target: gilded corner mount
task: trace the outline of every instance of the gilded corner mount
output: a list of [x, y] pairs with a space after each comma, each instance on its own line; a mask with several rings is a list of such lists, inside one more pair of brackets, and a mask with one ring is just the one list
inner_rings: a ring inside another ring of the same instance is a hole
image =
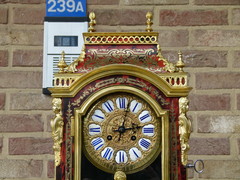
[[188, 158], [187, 152], [188, 154], [189, 148], [189, 143], [188, 143], [191, 131], [191, 121], [187, 118], [186, 113], [187, 113], [189, 108], [188, 105], [188, 101], [187, 97], [181, 97], [179, 100], [179, 114], [180, 112], [179, 119], [179, 132], [180, 136], [181, 152], [181, 161], [184, 166], [188, 165], [187, 164]]
[[52, 130], [52, 136], [54, 143], [53, 148], [55, 156], [55, 166], [61, 165], [60, 164], [61, 158], [60, 153], [61, 149], [61, 145], [63, 136], [63, 126], [64, 124], [62, 116], [62, 107], [61, 109], [62, 102], [61, 98], [53, 98], [52, 103], [53, 107], [53, 112], [55, 113], [55, 117], [52, 119], [51, 119], [50, 123]]

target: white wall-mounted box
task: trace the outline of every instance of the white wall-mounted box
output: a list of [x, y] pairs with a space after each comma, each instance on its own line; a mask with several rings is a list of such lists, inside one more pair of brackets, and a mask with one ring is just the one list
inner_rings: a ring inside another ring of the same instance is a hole
[[65, 60], [67, 64], [69, 64], [79, 57], [83, 44], [83, 40], [82, 33], [87, 32], [88, 30], [88, 26], [87, 9], [86, 0], [46, 0], [46, 16], [44, 20], [44, 33], [43, 62], [43, 94], [49, 94], [48, 88], [53, 86], [53, 74], [59, 71], [57, 65], [61, 57], [62, 50], [65, 52]]
[[83, 32], [87, 32], [88, 27], [88, 23], [86, 22], [44, 22], [44, 50], [43, 73], [43, 89], [45, 89], [53, 86], [53, 74], [57, 72], [58, 70], [57, 65], [61, 56], [62, 51], [66, 52], [65, 53], [65, 59], [67, 64], [69, 64], [75, 60], [76, 59], [77, 59], [80, 54], [83, 44], [83, 39], [82, 34]]

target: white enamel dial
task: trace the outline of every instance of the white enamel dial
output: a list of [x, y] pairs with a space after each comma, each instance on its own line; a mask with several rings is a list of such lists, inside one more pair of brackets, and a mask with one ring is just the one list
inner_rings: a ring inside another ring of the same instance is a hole
[[101, 99], [93, 104], [83, 122], [84, 128], [83, 140], [84, 139], [85, 154], [93, 164], [107, 172], [113, 172], [117, 169], [120, 169], [127, 173], [132, 173], [137, 171], [145, 166], [150, 164], [157, 156], [160, 150], [161, 138], [160, 128], [161, 124], [159, 119], [148, 103], [138, 96], [128, 93], [118, 93], [114, 94], [110, 94]]

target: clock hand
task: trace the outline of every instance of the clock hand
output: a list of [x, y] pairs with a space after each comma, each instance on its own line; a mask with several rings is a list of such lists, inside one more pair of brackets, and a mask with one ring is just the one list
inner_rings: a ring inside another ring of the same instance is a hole
[[129, 104], [128, 102], [127, 107], [125, 110], [125, 113], [123, 117], [123, 121], [122, 126], [124, 127], [125, 122], [126, 120], [126, 116], [129, 111], [130, 106], [130, 102]]
[[128, 103], [127, 106], [126, 110], [125, 108], [125, 113], [123, 117], [123, 121], [121, 126], [118, 128], [119, 136], [118, 141], [120, 141], [122, 135], [125, 131], [125, 129], [124, 125], [126, 121], [127, 117], [126, 119], [127, 114], [129, 111], [130, 103]]
[[122, 134], [121, 132], [118, 139], [118, 141], [120, 141]]
[[128, 128], [123, 127], [125, 126], [121, 126], [117, 129], [113, 130], [113, 132], [116, 132], [123, 133], [127, 130], [131, 130], [138, 129], [142, 128], [144, 126], [138, 126], [138, 125], [133, 123], [132, 126], [133, 127]]
[[139, 129], [143, 127], [144, 126], [139, 126], [136, 124], [132, 123], [132, 127], [128, 128], [123, 127], [125, 126], [121, 126], [117, 129], [112, 131], [115, 132], [119, 132], [119, 136], [118, 140], [119, 142], [121, 138], [123, 133], [127, 130], [133, 130], [134, 133], [136, 133], [136, 129]]

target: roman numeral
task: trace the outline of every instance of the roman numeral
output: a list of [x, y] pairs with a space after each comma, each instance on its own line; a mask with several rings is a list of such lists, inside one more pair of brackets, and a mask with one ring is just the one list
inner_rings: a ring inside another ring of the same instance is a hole
[[139, 116], [139, 121], [142, 121], [140, 122], [145, 123], [151, 121], [152, 119], [151, 114], [150, 116], [149, 111], [145, 110], [146, 111], [141, 112]]
[[138, 148], [134, 147], [130, 149], [129, 154], [132, 161], [135, 161], [139, 158], [141, 158], [142, 154], [140, 150]]
[[113, 153], [113, 149], [109, 147], [108, 147], [104, 149], [102, 153], [102, 157], [108, 160], [110, 160], [112, 157]]
[[90, 128], [89, 131], [92, 132], [100, 132], [101, 128], [99, 127], [95, 128]]
[[148, 114], [146, 114], [140, 117], [141, 122], [142, 121], [151, 116]]
[[127, 155], [125, 151], [118, 151], [116, 154], [116, 155], [115, 159], [117, 163], [125, 163], [129, 160], [128, 159]]
[[132, 112], [136, 112], [135, 111], [139, 103], [136, 103], [132, 111]]
[[151, 144], [149, 141], [151, 140], [147, 140], [143, 138], [141, 140], [140, 138], [139, 144], [143, 150], [147, 150], [150, 146]]
[[94, 116], [101, 119], [104, 119], [104, 117], [100, 116], [95, 114]]
[[131, 112], [136, 113], [142, 108], [142, 104], [138, 102], [135, 100], [134, 99], [131, 103], [130, 108]]
[[98, 110], [95, 110], [94, 114], [92, 116], [92, 120], [99, 122], [102, 122], [105, 118], [105, 117], [102, 111], [97, 109]]
[[104, 140], [103, 139], [98, 137], [98, 138], [93, 139], [91, 143], [94, 147], [95, 150], [99, 150], [104, 144]]
[[117, 98], [117, 102], [118, 108], [123, 109], [125, 109], [126, 108], [127, 100], [125, 97], [123, 98]]
[[102, 105], [104, 110], [107, 112], [112, 112], [114, 110], [113, 103], [113, 102], [109, 100], [110, 101], [105, 101], [107, 102], [103, 103], [103, 105]]
[[154, 128], [152, 127], [148, 128], [143, 128], [143, 133], [154, 133]]
[[139, 157], [139, 156], [136, 152], [135, 150], [132, 150], [134, 154], [138, 159]]

